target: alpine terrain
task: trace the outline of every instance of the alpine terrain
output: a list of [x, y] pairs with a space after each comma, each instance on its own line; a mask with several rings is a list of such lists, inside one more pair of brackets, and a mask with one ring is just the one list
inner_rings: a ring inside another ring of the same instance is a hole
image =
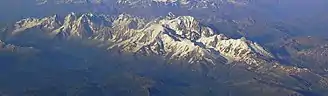
[[[0, 12], [4, 13], [0, 18], [0, 48], [0, 95], [7, 96], [328, 96], [328, 77], [327, 53], [328, 39], [321, 36], [325, 34], [326, 28], [320, 25], [326, 25], [328, 20], [323, 18], [325, 6], [328, 2], [321, 0], [314, 1], [304, 0], [299, 1], [293, 0], [285, 1], [273, 0], [146, 0], [4, 0], [0, 5]], [[303, 12], [294, 11], [302, 6], [305, 8]], [[7, 5], [18, 5], [17, 9]], [[302, 5], [311, 6], [316, 5], [316, 7], [305, 7]], [[299, 22], [312, 23], [303, 25]], [[311, 33], [315, 28], [316, 32]], [[12, 11], [8, 12], [9, 7]]]

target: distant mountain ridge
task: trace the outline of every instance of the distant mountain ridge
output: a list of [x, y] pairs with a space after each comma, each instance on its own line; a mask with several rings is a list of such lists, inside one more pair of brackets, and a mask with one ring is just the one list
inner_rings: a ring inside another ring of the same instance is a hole
[[[161, 56], [169, 62], [178, 60], [183, 64], [187, 66], [192, 66], [193, 70], [204, 70], [201, 66], [205, 66], [210, 70], [215, 69], [216, 64], [230, 64], [230, 65], [243, 67], [247, 70], [265, 76], [269, 76], [271, 79], [276, 78], [278, 82], [269, 82], [282, 86], [286, 83], [285, 79], [295, 82], [293, 78], [303, 79], [307, 80], [308, 78], [303, 77], [311, 76], [316, 79], [313, 81], [309, 81], [316, 88], [320, 88], [328, 85], [328, 79], [317, 75], [317, 74], [306, 68], [300, 68], [292, 66], [287, 66], [280, 64], [270, 52], [256, 43], [244, 38], [237, 39], [233, 39], [217, 33], [210, 28], [201, 24], [194, 18], [190, 16], [179, 16], [177, 17], [172, 14], [152, 20], [147, 20], [139, 17], [135, 17], [127, 14], [124, 14], [117, 16], [97, 15], [89, 13], [79, 15], [72, 13], [62, 18], [56, 15], [39, 19], [35, 18], [29, 18], [19, 21], [9, 30], [7, 30], [6, 39], [10, 40], [24, 34], [29, 30], [32, 34], [37, 30], [41, 32], [35, 34], [42, 34], [46, 35], [48, 39], [53, 39], [68, 40], [72, 39], [79, 40], [91, 40], [101, 42], [98, 46], [106, 47], [109, 51], [114, 49], [119, 52], [128, 53], [133, 53], [136, 57], [143, 56], [149, 56], [154, 55]], [[29, 36], [28, 36], [28, 38], [34, 38]], [[321, 82], [319, 84], [315, 82]]]
[[[84, 14], [80, 16], [75, 15], [75, 13], [71, 13], [62, 21], [55, 15], [51, 17], [47, 17], [42, 19], [30, 18], [25, 19], [16, 23], [14, 29], [10, 34], [15, 35], [28, 29], [39, 28], [49, 32], [48, 34], [54, 38], [77, 38], [92, 39], [107, 42], [105, 41], [117, 42], [109, 48], [117, 47], [122, 48], [123, 51], [147, 54], [151, 54], [164, 55], [170, 58], [184, 58], [191, 62], [199, 62], [198, 60], [210, 62], [217, 56], [210, 51], [217, 51], [227, 59], [231, 59], [231, 62], [246, 59], [253, 54], [263, 56], [266, 58], [273, 58], [273, 56], [263, 48], [257, 44], [243, 38], [239, 39], [232, 39], [227, 37], [222, 34], [216, 34], [211, 28], [201, 25], [195, 18], [188, 16], [181, 16], [177, 17], [171, 16], [163, 17], [149, 22], [141, 18], [135, 17], [125, 14], [120, 15], [116, 18], [106, 16], [102, 15]], [[200, 54], [198, 56], [194, 54]]]
[[[259, 77], [255, 79], [266, 84], [285, 87], [291, 90], [310, 90], [302, 80], [304, 80], [311, 83], [313, 88], [324, 90], [324, 88], [328, 83], [328, 79], [314, 72], [307, 68], [301, 68], [294, 66], [287, 66], [280, 63], [273, 54], [260, 45], [245, 38], [234, 39], [219, 33], [199, 22], [198, 20], [191, 16], [175, 16], [174, 14], [170, 13], [166, 16], [159, 17], [155, 19], [147, 19], [127, 14], [123, 14], [116, 16], [112, 16], [88, 13], [82, 14], [71, 13], [64, 17], [56, 15], [42, 18], [29, 18], [23, 19], [17, 22], [12, 26], [8, 26], [4, 31], [4, 42], [12, 42], [16, 40], [34, 45], [38, 45], [37, 41], [50, 40], [63, 40], [59, 42], [64, 42], [67, 40], [76, 40], [81, 42], [88, 41], [94, 41], [98, 42], [93, 47], [103, 47], [109, 50], [115, 51], [119, 53], [132, 53], [135, 57], [156, 55], [161, 57], [169, 63], [178, 61], [185, 66], [190, 66], [191, 70], [197, 71], [216, 70], [217, 65], [226, 64], [230, 66], [237, 66], [259, 75]], [[303, 86], [297, 85], [283, 85], [286, 84], [290, 84], [287, 82], [299, 82]], [[37, 40], [35, 41], [27, 41], [23, 39], [26, 38]], [[306, 77], [312, 77], [310, 79]]]
[[[142, 93], [153, 95], [168, 96], [179, 94], [201, 96], [212, 96], [217, 93], [229, 96], [326, 96], [328, 92], [328, 46], [328, 40], [325, 36], [326, 32], [327, 17], [324, 13], [327, 5], [327, 0], [227, 0], [5, 0], [0, 3], [1, 14], [0, 19], [0, 63], [4, 65], [0, 69], [0, 96], [9, 87], [17, 84], [11, 80], [28, 77], [25, 72], [33, 72], [28, 75], [34, 77], [38, 85], [39, 76], [44, 77], [45, 81], [50, 83], [45, 85], [40, 92], [51, 85], [55, 85], [66, 81], [67, 76], [61, 76], [63, 69], [69, 71], [64, 73], [72, 73], [70, 77], [75, 79], [76, 72], [83, 75], [76, 76], [84, 79], [86, 75], [91, 75], [86, 82], [93, 83], [95, 78], [110, 81], [117, 76], [130, 75], [133, 81], [137, 81], [141, 78], [141, 82], [150, 80], [146, 86], [142, 84], [135, 91], [142, 89]], [[53, 74], [50, 70], [47, 75], [48, 68], [59, 72], [58, 83], [53, 83], [47, 76]], [[112, 86], [118, 92], [129, 93], [128, 86], [115, 88], [121, 84]], [[71, 87], [70, 83], [57, 86], [58, 91], [69, 92], [63, 86]], [[110, 79], [99, 78], [95, 75], [103, 74], [105, 78], [108, 72], [114, 76]], [[101, 85], [94, 85], [110, 92], [104, 82], [97, 82]], [[19, 75], [11, 75], [9, 71], [17, 71]], [[15, 89], [7, 94], [21, 93]], [[25, 79], [20, 79], [21, 85], [25, 85]], [[26, 89], [21, 86], [16, 86], [22, 89], [22, 95]], [[119, 75], [115, 72], [110, 70], [120, 70]], [[99, 71], [96, 67], [103, 67]], [[64, 66], [59, 68], [54, 66]], [[13, 78], [7, 80], [9, 76]], [[117, 82], [122, 82], [119, 78]], [[173, 90], [173, 93], [168, 92]]]
[[209, 7], [218, 7], [217, 5], [223, 4], [226, 3], [241, 5], [245, 5], [251, 1], [245, 0], [37, 0], [35, 1], [39, 3], [37, 4], [45, 4], [49, 3], [62, 4], [74, 4], [91, 3], [96, 4], [108, 2], [115, 2], [119, 4], [125, 4], [129, 5], [138, 4], [144, 4], [148, 5], [154, 3], [172, 4], [175, 5], [179, 6], [188, 5], [201, 5], [199, 6], [192, 6], [195, 7], [204, 7], [202, 8]]

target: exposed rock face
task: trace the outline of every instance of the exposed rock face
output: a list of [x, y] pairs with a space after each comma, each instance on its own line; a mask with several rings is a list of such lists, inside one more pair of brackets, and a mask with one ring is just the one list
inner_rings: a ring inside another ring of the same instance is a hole
[[143, 54], [152, 54], [161, 55], [173, 59], [186, 60], [190, 63], [203, 62], [215, 64], [214, 59], [221, 57], [225, 57], [229, 62], [250, 60], [254, 56], [262, 56], [266, 58], [273, 58], [273, 56], [262, 47], [256, 43], [249, 41], [244, 38], [238, 39], [234, 39], [227, 37], [222, 34], [218, 34], [208, 27], [202, 25], [194, 18], [190, 16], [178, 16], [180, 17], [169, 16], [150, 21], [124, 14], [117, 17], [112, 17], [101, 15], [85, 14], [78, 16], [71, 12], [64, 20], [59, 20], [58, 16], [47, 17], [42, 19], [28, 18], [16, 23], [12, 36], [27, 29], [38, 27], [49, 32], [48, 34], [54, 37], [67, 38], [72, 38], [93, 39], [106, 42], [107, 41], [116, 42], [108, 48], [118, 47], [122, 49], [121, 51], [131, 52]]
[[[62, 19], [58, 16], [46, 17], [42, 19], [30, 18], [19, 21], [15, 24], [13, 30], [8, 30], [10, 34], [8, 36], [9, 38], [13, 38], [28, 29], [39, 29], [43, 30], [43, 33], [50, 36], [51, 38], [68, 39], [93, 40], [102, 42], [101, 46], [105, 45], [109, 49], [118, 49], [120, 52], [133, 53], [137, 56], [142, 56], [154, 55], [161, 56], [169, 62], [175, 60], [184, 61], [187, 65], [204, 65], [215, 68], [216, 64], [221, 64], [223, 63], [245, 67], [245, 69], [265, 77], [278, 80], [264, 81], [269, 84], [280, 86], [286, 86], [283, 84], [290, 82], [298, 82], [297, 80], [307, 80], [307, 77], [315, 78], [315, 80], [309, 81], [315, 88], [322, 88], [328, 85], [328, 79], [317, 74], [306, 68], [301, 68], [281, 65], [270, 52], [255, 42], [253, 42], [244, 38], [236, 39], [231, 38], [213, 31], [210, 27], [205, 26], [200, 23], [194, 18], [190, 16], [180, 16], [176, 17], [171, 14], [165, 17], [161, 17], [153, 20], [147, 20], [142, 18], [124, 14], [117, 16], [95, 15], [91, 13], [79, 15], [72, 13]], [[307, 89], [307, 87], [300, 86], [296, 86]], [[263, 78], [258, 80], [262, 82]]]
[[[176, 17], [171, 14], [170, 16], [159, 18], [155, 20], [148, 21], [144, 19], [124, 14], [115, 17], [111, 17], [103, 15], [83, 14], [78, 17], [75, 13], [71, 13], [62, 20], [60, 20], [58, 16], [47, 17], [42, 19], [30, 18], [19, 21], [15, 24], [14, 30], [10, 33], [13, 35], [17, 34], [31, 28], [40, 28], [49, 33], [46, 33], [54, 38], [64, 38], [68, 39], [72, 38], [91, 39], [107, 42], [115, 42], [109, 48], [117, 47], [126, 52], [131, 52], [144, 55], [151, 54], [161, 55], [171, 59], [185, 60], [191, 63], [195, 63], [204, 62], [210, 64], [215, 64], [215, 60], [219, 60], [230, 63], [236, 61], [241, 62], [245, 62], [249, 64], [255, 64], [259, 66], [256, 59], [260, 58], [262, 60], [275, 58], [271, 55], [272, 54], [256, 43], [245, 39], [246, 38], [234, 39], [227, 37], [222, 34], [218, 34], [208, 27], [202, 25], [194, 18], [190, 16], [182, 16]], [[222, 59], [223, 56], [226, 59]]]

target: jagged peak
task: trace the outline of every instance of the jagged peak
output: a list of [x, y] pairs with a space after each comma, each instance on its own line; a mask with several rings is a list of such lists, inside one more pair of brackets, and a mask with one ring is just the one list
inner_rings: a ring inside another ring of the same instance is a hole
[[[99, 15], [87, 14], [76, 15], [74, 12], [65, 17], [64, 23], [59, 27], [55, 28], [50, 34], [56, 34], [54, 36], [75, 37], [90, 39], [95, 39], [104, 41], [109, 40], [117, 43], [110, 47], [111, 48], [117, 46], [126, 51], [138, 53], [143, 52], [167, 56], [171, 58], [184, 58], [191, 62], [205, 61], [209, 62], [221, 55], [227, 59], [234, 61], [239, 61], [244, 59], [251, 58], [250, 55], [262, 55], [271, 59], [271, 54], [258, 44], [250, 41], [245, 38], [236, 39], [228, 38], [222, 34], [218, 34], [208, 27], [203, 25], [191, 16], [170, 16], [170, 18], [159, 18], [151, 21], [147, 21], [144, 19], [139, 17], [135, 17], [128, 14], [122, 14], [116, 17], [113, 21], [108, 21], [104, 18], [100, 18], [101, 20], [111, 24], [112, 25], [99, 26], [103, 23], [97, 24], [94, 19], [99, 17]], [[43, 20], [42, 18], [37, 20]]]
[[120, 14], [117, 18], [113, 23], [113, 25], [123, 25], [121, 24], [119, 23], [129, 23], [135, 19], [130, 15], [128, 14]]
[[71, 13], [65, 17], [64, 23], [62, 26], [52, 32], [58, 36], [65, 37], [69, 36], [73, 36], [81, 38], [89, 38], [94, 36], [98, 34], [95, 33], [99, 33], [99, 28], [101, 27], [105, 27], [109, 25], [108, 22], [110, 22], [107, 17], [103, 15], [99, 15], [95, 16], [95, 15], [91, 13], [87, 13], [79, 15], [74, 14], [76, 13]]
[[[190, 16], [181, 16], [169, 19], [165, 18], [159, 20], [159, 22], [153, 22], [149, 23], [149, 26], [146, 26], [142, 29], [136, 30], [129, 34], [135, 33], [134, 35], [130, 35], [129, 39], [124, 40], [117, 46], [124, 46], [123, 50], [127, 51], [138, 52], [137, 53], [143, 50], [151, 50], [146, 53], [164, 54], [168, 54], [173, 52], [174, 55], [170, 55], [170, 58], [193, 58], [193, 60], [188, 60], [191, 62], [196, 62], [205, 60], [209, 62], [214, 59], [218, 57], [216, 54], [213, 54], [213, 49], [228, 59], [232, 58], [231, 62], [236, 61], [241, 61], [244, 59], [253, 58], [248, 56], [252, 55], [251, 54], [255, 55], [260, 54], [258, 55], [268, 56], [265, 54], [269, 54], [269, 52], [265, 51], [263, 47], [261, 47], [256, 43], [251, 42], [245, 38], [235, 39], [229, 38], [222, 34], [215, 34], [213, 30], [210, 28], [202, 25], [194, 18]], [[188, 38], [188, 36], [193, 36], [193, 34], [199, 34], [193, 38]], [[152, 45], [154, 47], [147, 48]], [[163, 47], [157, 47], [161, 45]], [[163, 51], [157, 51], [161, 49]]]
[[[94, 17], [95, 15], [91, 13], [77, 14], [73, 12], [72, 12], [65, 17], [65, 21], [69, 21], [80, 20], [89, 19]], [[101, 16], [103, 15], [98, 15]]]
[[75, 13], [73, 12], [72, 12], [65, 17], [65, 22], [69, 22], [75, 20], [77, 17]]
[[14, 24], [14, 29], [15, 29], [12, 33], [12, 35], [15, 35], [17, 33], [24, 31], [24, 30], [32, 28], [38, 26], [43, 26], [45, 28], [50, 30], [55, 28], [56, 26], [60, 25], [60, 23], [56, 21], [58, 21], [58, 16], [56, 15], [53, 16], [47, 17], [41, 19], [35, 18], [26, 18], [19, 21]]
[[114, 28], [118, 28], [123, 29], [121, 28], [125, 29], [123, 28], [132, 29], [140, 29], [145, 26], [148, 21], [143, 18], [134, 16], [132, 16], [129, 14], [123, 13], [116, 17], [116, 19], [114, 19], [112, 24]]
[[201, 25], [194, 17], [190, 16], [179, 16], [175, 18], [166, 18], [159, 21], [162, 25], [171, 30], [175, 30], [172, 32], [176, 32], [173, 34], [176, 34], [183, 38], [187, 38], [191, 40], [196, 40], [203, 36], [209, 36], [214, 34], [214, 31], [212, 29]]

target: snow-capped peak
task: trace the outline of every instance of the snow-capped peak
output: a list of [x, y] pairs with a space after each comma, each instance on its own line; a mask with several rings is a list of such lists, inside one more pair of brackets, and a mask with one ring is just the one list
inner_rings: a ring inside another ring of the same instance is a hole
[[[109, 49], [117, 47], [122, 51], [145, 55], [150, 54], [162, 55], [163, 56], [170, 59], [187, 61], [190, 63], [195, 63], [204, 62], [214, 64], [216, 60], [227, 61], [231, 62], [238, 61], [243, 61], [252, 62], [254, 56], [263, 56], [268, 58], [272, 58], [271, 54], [258, 44], [245, 39], [246, 38], [236, 39], [229, 38], [221, 34], [219, 34], [210, 28], [203, 25], [194, 18], [190, 16], [180, 16], [176, 17], [171, 14], [168, 18], [161, 18], [149, 21], [141, 18], [131, 16], [127, 14], [123, 14], [116, 17], [111, 17], [99, 15], [87, 14], [78, 15], [71, 13], [62, 21], [58, 20], [53, 17], [47, 17], [43, 19], [34, 19], [36, 18], [27, 19], [17, 22], [14, 32], [21, 32], [26, 29], [33, 28], [37, 26], [42, 27], [42, 29], [47, 29], [54, 36], [68, 38], [75, 38], [99, 40], [105, 42], [109, 41], [113, 43], [109, 48]], [[50, 22], [57, 22], [53, 24]], [[52, 27], [48, 26], [52, 25]]]
[[[143, 28], [126, 31], [128, 35], [120, 35], [121, 37], [115, 37], [121, 40], [112, 40], [115, 41], [121, 41], [113, 46], [120, 47], [123, 51], [145, 54], [156, 54], [171, 58], [172, 59], [181, 59], [189, 61], [189, 63], [195, 63], [199, 62], [204, 61], [208, 63], [213, 63], [213, 61], [220, 57], [224, 57], [231, 62], [236, 61], [250, 60], [251, 56], [255, 55], [259, 55], [264, 56], [268, 58], [272, 58], [272, 55], [263, 48], [256, 43], [243, 39], [235, 39], [229, 38], [221, 34], [217, 34], [210, 28], [202, 25], [194, 18], [190, 16], [181, 16], [174, 18], [166, 18], [162, 19], [157, 22], [151, 22], [147, 24]], [[122, 21], [122, 17], [117, 20]], [[122, 39], [123, 37], [127, 39]], [[130, 23], [126, 23], [127, 25]]]

